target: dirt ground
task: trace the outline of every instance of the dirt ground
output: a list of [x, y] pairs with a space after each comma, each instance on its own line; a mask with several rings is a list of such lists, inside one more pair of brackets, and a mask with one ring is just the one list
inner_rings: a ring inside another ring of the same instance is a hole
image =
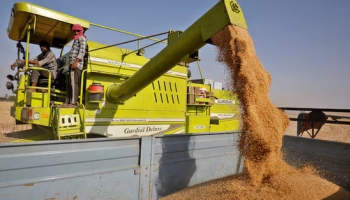
[[0, 102], [0, 143], [5, 141], [10, 134], [7, 133], [10, 133], [19, 131], [32, 129], [32, 125], [28, 124], [21, 125], [17, 125], [15, 124], [15, 120], [10, 114], [11, 105], [12, 106], [15, 104], [12, 102]]

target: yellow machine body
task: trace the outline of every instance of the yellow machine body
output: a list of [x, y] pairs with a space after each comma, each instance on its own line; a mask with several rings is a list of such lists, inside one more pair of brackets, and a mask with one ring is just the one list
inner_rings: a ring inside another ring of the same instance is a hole
[[[236, 24], [246, 29], [244, 18], [239, 8], [230, 6], [237, 1], [221, 1], [203, 16], [205, 27], [199, 19], [187, 30], [174, 37], [174, 32], [169, 33], [169, 43], [165, 49], [150, 60], [134, 51], [117, 47], [112, 47], [96, 50], [107, 45], [89, 41], [88, 45], [90, 50], [87, 65], [82, 73], [80, 101], [80, 106], [73, 108], [64, 108], [60, 107], [66, 94], [65, 89], [53, 89], [54, 84], [49, 80], [47, 85], [34, 88], [36, 89], [47, 88], [49, 93], [27, 93], [30, 81], [28, 73], [33, 68], [27, 65], [24, 70], [19, 69], [16, 74], [17, 86], [16, 92], [17, 100], [11, 110], [11, 115], [18, 121], [46, 127], [45, 131], [41, 131], [19, 141], [30, 141], [48, 139], [85, 138], [91, 136], [118, 137], [151, 135], [156, 134], [174, 134], [234, 131], [239, 129], [239, 107], [236, 95], [221, 88], [215, 89], [213, 84], [189, 80], [187, 67], [175, 64], [182, 61], [191, 62], [199, 59], [192, 55], [214, 34], [235, 19], [235, 15], [229, 13], [227, 17], [219, 17], [220, 26], [208, 23], [207, 18], [218, 13], [224, 16], [227, 8], [234, 14], [240, 13]], [[16, 3], [12, 11], [8, 30], [9, 38], [18, 41], [23, 41], [26, 37], [28, 43], [37, 43], [41, 39], [44, 27], [41, 23], [47, 20], [53, 20], [52, 27], [46, 27], [46, 31], [51, 30], [52, 34], [48, 34], [43, 38], [57, 48], [71, 41], [70, 26], [75, 23], [81, 23], [87, 30], [90, 26], [89, 22], [27, 3]], [[196, 33], [201, 37], [193, 48], [185, 48], [182, 53], [182, 46], [186, 46], [187, 37], [197, 37]], [[67, 71], [69, 67], [68, 62], [69, 53], [58, 58], [59, 68]], [[103, 91], [94, 91], [90, 90], [92, 84], [103, 86]], [[95, 95], [101, 94], [101, 98], [96, 100]], [[203, 27], [198, 33], [196, 27]]]

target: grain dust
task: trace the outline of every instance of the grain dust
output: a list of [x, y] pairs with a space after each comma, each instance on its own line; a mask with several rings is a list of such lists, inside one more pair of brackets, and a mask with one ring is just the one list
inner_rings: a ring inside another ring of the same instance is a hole
[[242, 110], [241, 117], [243, 122], [240, 143], [240, 150], [244, 155], [244, 175], [228, 177], [188, 188], [179, 192], [166, 197], [166, 199], [350, 199], [350, 193], [336, 185], [320, 178], [311, 168], [296, 169], [283, 162], [281, 153], [282, 139], [285, 131], [289, 124], [289, 118], [285, 113], [274, 106], [269, 98], [269, 90], [271, 81], [271, 77], [261, 64], [255, 53], [253, 42], [247, 30], [238, 27], [230, 24], [211, 38], [213, 42], [219, 49], [217, 59], [226, 65], [231, 77], [232, 89], [238, 96]]

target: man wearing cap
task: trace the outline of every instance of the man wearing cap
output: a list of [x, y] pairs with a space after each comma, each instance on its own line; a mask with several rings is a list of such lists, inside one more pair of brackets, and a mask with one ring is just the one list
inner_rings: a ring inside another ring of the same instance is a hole
[[[57, 71], [56, 55], [50, 50], [50, 45], [48, 42], [44, 41], [40, 41], [39, 44], [42, 53], [40, 54], [36, 57], [27, 61], [29, 62], [27, 63], [35, 65], [35, 67], [41, 67], [50, 70], [52, 79], [56, 79]], [[31, 75], [31, 85], [35, 87], [37, 86], [37, 83], [39, 79], [40, 75], [44, 77], [49, 78], [49, 72], [44, 70], [32, 70]], [[32, 92], [37, 92], [35, 91], [37, 90], [32, 88], [27, 90], [27, 92], [31, 93]], [[16, 66], [16, 63], [15, 63], [11, 65], [11, 69], [14, 70]], [[41, 92], [48, 92], [45, 90], [41, 90]]]
[[69, 61], [70, 66], [69, 69], [69, 78], [67, 82], [67, 94], [65, 102], [62, 107], [72, 106], [74, 106], [78, 105], [79, 89], [80, 91], [81, 74], [83, 69], [84, 63], [84, 57], [87, 52], [87, 38], [84, 34], [84, 30], [82, 26], [78, 24], [74, 24], [72, 28], [72, 31], [74, 35], [74, 40], [71, 51], [70, 50]]

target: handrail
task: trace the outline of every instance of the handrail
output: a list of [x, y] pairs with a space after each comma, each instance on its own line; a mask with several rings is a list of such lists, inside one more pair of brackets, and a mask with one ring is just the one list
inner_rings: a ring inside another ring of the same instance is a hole
[[[28, 22], [27, 33], [27, 37], [26, 50], [25, 65], [25, 70], [29, 69], [28, 68], [29, 62], [29, 48], [30, 34], [30, 30], [31, 26]], [[26, 106], [27, 94], [26, 88], [24, 88], [24, 94], [23, 101], [25, 106]], [[25, 81], [24, 81], [26, 84], [26, 74], [24, 74]]]
[[82, 100], [83, 96], [82, 98], [83, 89], [82, 91], [83, 87], [84, 77], [84, 73], [87, 72], [87, 69], [86, 69], [82, 71], [81, 79], [80, 90], [80, 104], [78, 105], [82, 105]]
[[[90, 22], [90, 25], [106, 29], [112, 30], [114, 31], [123, 33], [139, 37], [147, 37], [145, 36], [129, 32], [116, 29], [101, 25], [93, 23]], [[162, 40], [160, 40], [153, 38], [146, 38], [148, 39], [156, 41], [160, 41]], [[163, 41], [162, 42], [164, 43], [168, 43]]]
[[[81, 120], [81, 126], [82, 126], [85, 139], [87, 139], [86, 131], [85, 126], [86, 128], [85, 123], [86, 123], [85, 118], [85, 108], [84, 104], [80, 104], [79, 107], [80, 108], [79, 111], [79, 115], [81, 119], [80, 122]], [[81, 116], [80, 109], [82, 109], [83, 114]]]
[[48, 93], [48, 102], [47, 106], [51, 105], [50, 104], [50, 100], [51, 84], [51, 71], [48, 69], [47, 69], [40, 67], [28, 67], [28, 68], [24, 70], [19, 70], [22, 71], [26, 72], [30, 70], [34, 70], [47, 71], [49, 74], [48, 82], [48, 86], [47, 88], [45, 87], [28, 86], [25, 86], [24, 91], [25, 91], [25, 95], [26, 97], [26, 92], [27, 88], [32, 89], [47, 89]]
[[18, 77], [20, 72], [24, 72], [25, 70], [26, 69], [22, 70], [18, 70], [14, 76], [14, 79], [17, 79], [17, 75]]

